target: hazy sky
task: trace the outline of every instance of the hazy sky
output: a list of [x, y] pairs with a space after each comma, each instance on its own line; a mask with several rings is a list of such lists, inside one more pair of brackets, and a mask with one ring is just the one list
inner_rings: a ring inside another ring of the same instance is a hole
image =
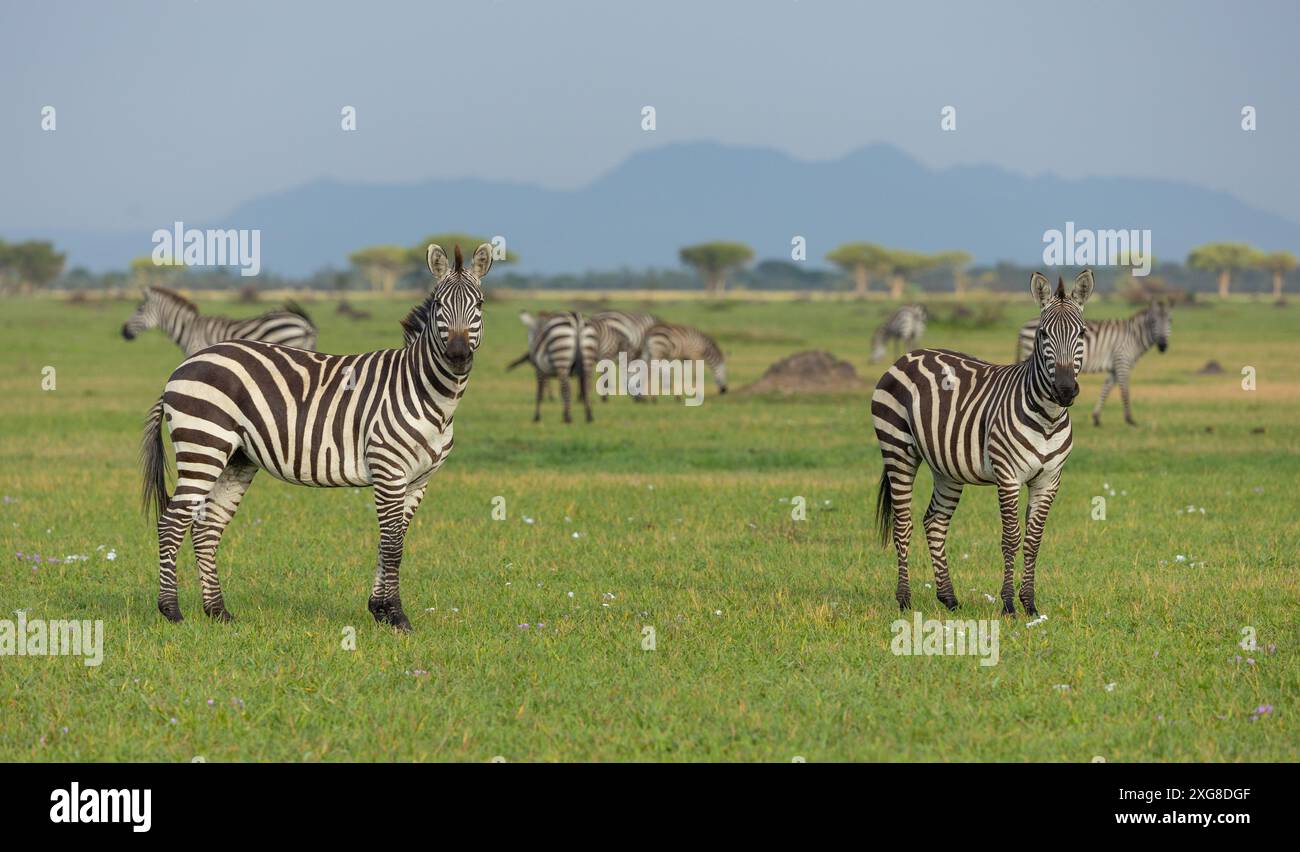
[[[990, 162], [1020, 173], [1164, 177], [1229, 191], [1252, 204], [1300, 222], [1298, 4], [1294, 2], [857, 3], [810, 0], [587, 2], [332, 3], [177, 0], [170, 2], [0, 2], [0, 228], [151, 228], [176, 219], [212, 221], [241, 201], [322, 177], [367, 182], [400, 182], [429, 177], [495, 177], [559, 187], [581, 185], [641, 148], [697, 139], [773, 147], [807, 159], [833, 158], [871, 141], [890, 142], [931, 166]], [[1258, 109], [1258, 130], [1248, 134], [1239, 127], [1244, 104]], [[358, 131], [340, 130], [340, 108], [357, 107]], [[957, 132], [940, 131], [940, 109], [957, 107]], [[642, 132], [640, 109], [656, 107], [658, 130]], [[57, 131], [41, 131], [41, 108], [57, 108]]]

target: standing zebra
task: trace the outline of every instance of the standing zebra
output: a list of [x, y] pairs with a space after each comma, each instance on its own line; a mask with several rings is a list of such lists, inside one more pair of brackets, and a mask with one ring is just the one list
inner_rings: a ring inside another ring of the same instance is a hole
[[[1129, 391], [1129, 376], [1138, 359], [1154, 344], [1160, 352], [1166, 351], [1171, 333], [1171, 315], [1169, 306], [1161, 301], [1153, 301], [1147, 308], [1126, 319], [1091, 321], [1086, 322], [1085, 349], [1082, 372], [1106, 372], [1106, 376], [1100, 396], [1092, 412], [1093, 426], [1100, 426], [1100, 414], [1109, 393], [1117, 382], [1120, 386], [1126, 424], [1137, 425], [1131, 415]], [[1017, 360], [1026, 359], [1031, 352], [1039, 320], [1028, 321], [1020, 330], [1017, 348]]]
[[[177, 599], [176, 556], [189, 528], [198, 566], [205, 614], [229, 622], [214, 560], [220, 539], [259, 467], [285, 482], [320, 487], [373, 485], [380, 532], [377, 567], [368, 607], [377, 621], [408, 631], [411, 625], [401, 606], [398, 575], [407, 527], [423, 496], [430, 476], [444, 463], [453, 445], [452, 417], [465, 390], [482, 329], [482, 278], [492, 266], [491, 245], [483, 244], [466, 269], [457, 244], [453, 268], [440, 246], [429, 245], [426, 262], [437, 282], [431, 294], [403, 320], [404, 348], [353, 355], [325, 355], [257, 341], [224, 341], [189, 358], [174, 371], [148, 418], [142, 451], [145, 502], [159, 511], [160, 611], [172, 622], [183, 620]], [[165, 420], [176, 455], [177, 483], [171, 498], [167, 499], [162, 427]]]
[[122, 328], [122, 337], [129, 341], [148, 329], [159, 328], [181, 348], [187, 357], [218, 342], [235, 339], [260, 341], [309, 350], [315, 349], [317, 330], [305, 311], [295, 303], [287, 302], [284, 310], [273, 311], [251, 319], [236, 320], [218, 316], [201, 316], [193, 303], [171, 290], [156, 286], [145, 287], [143, 301]]
[[561, 311], [556, 312], [541, 312], [536, 318], [527, 312], [521, 312], [520, 319], [528, 330], [528, 352], [509, 366], [513, 367], [526, 361], [533, 363], [537, 383], [534, 422], [541, 421], [541, 406], [548, 378], [555, 377], [559, 380], [563, 410], [563, 422], [572, 423], [570, 375], [578, 375], [580, 398], [584, 405], [587, 423], [593, 420], [589, 396], [589, 386], [593, 379], [599, 343], [597, 330], [578, 312]]
[[881, 359], [886, 353], [886, 342], [894, 341], [897, 354], [909, 350], [924, 334], [928, 315], [925, 307], [921, 305], [906, 305], [901, 307], [888, 317], [875, 331], [872, 338], [872, 349], [869, 361], [873, 363]]
[[658, 323], [646, 331], [642, 346], [642, 358], [648, 365], [657, 360], [661, 361], [676, 360], [689, 361], [704, 360], [712, 372], [721, 394], [726, 394], [728, 386], [725, 359], [719, 347], [711, 337], [690, 326], [664, 323]]
[[882, 541], [892, 535], [898, 558], [897, 600], [902, 610], [912, 607], [907, 562], [912, 530], [911, 503], [913, 482], [922, 460], [930, 466], [935, 486], [923, 523], [934, 569], [938, 599], [951, 610], [958, 606], [948, 571], [945, 548], [949, 523], [965, 485], [996, 485], [1001, 516], [1004, 571], [1001, 593], [1004, 614], [1014, 615], [1013, 570], [1021, 535], [1017, 516], [1021, 486], [1028, 485], [1023, 574], [1018, 597], [1026, 612], [1034, 615], [1034, 572], [1043, 530], [1073, 440], [1068, 409], [1078, 394], [1077, 376], [1082, 365], [1084, 325], [1082, 309], [1094, 287], [1092, 272], [1084, 270], [1067, 297], [1061, 280], [1053, 296], [1049, 281], [1037, 271], [1031, 278], [1031, 290], [1042, 310], [1031, 359], [1010, 366], [995, 365], [949, 350], [921, 349], [900, 357], [880, 379], [872, 396], [872, 416], [884, 463], [876, 507]]

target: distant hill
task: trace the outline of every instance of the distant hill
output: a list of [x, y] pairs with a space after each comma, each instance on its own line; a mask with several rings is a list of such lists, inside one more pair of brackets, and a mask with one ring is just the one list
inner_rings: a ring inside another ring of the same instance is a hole
[[[1212, 240], [1243, 240], [1265, 248], [1300, 248], [1300, 224], [1251, 207], [1228, 194], [1177, 182], [1149, 179], [1028, 177], [988, 165], [931, 170], [889, 145], [870, 145], [832, 161], [801, 161], [774, 150], [685, 142], [641, 152], [579, 190], [557, 191], [516, 183], [479, 179], [431, 180], [402, 185], [372, 185], [323, 180], [248, 201], [214, 223], [186, 222], [191, 227], [262, 228], [262, 269], [301, 276], [328, 265], [345, 266], [348, 252], [372, 243], [411, 243], [432, 232], [452, 230], [504, 235], [521, 258], [520, 271], [549, 273], [604, 269], [677, 266], [679, 246], [712, 238], [748, 241], [760, 258], [788, 258], [792, 236], [803, 235], [808, 240], [808, 261], [821, 265], [826, 251], [847, 240], [865, 240], [921, 250], [966, 249], [982, 264], [1002, 260], [1034, 264], [1041, 258], [1043, 231], [1073, 221], [1080, 228], [1150, 228], [1157, 259], [1181, 260], [1192, 246]], [[117, 269], [149, 249], [148, 234], [45, 232], [70, 253], [69, 265]]]

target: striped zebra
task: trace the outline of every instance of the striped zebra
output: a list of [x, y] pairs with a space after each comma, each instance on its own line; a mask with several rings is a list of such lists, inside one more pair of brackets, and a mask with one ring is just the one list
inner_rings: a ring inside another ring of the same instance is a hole
[[[650, 328], [659, 323], [658, 318], [651, 314], [642, 312], [628, 312], [616, 310], [605, 310], [593, 314], [589, 319], [594, 323], [602, 323], [608, 326], [612, 331], [626, 339], [628, 346], [626, 350], [631, 358], [641, 351], [645, 334]], [[601, 357], [617, 357], [617, 350], [614, 355]]]
[[[1169, 306], [1161, 301], [1153, 301], [1147, 308], [1126, 319], [1091, 321], [1086, 322], [1085, 349], [1082, 373], [1105, 372], [1106, 376], [1100, 396], [1092, 412], [1093, 426], [1100, 426], [1100, 415], [1107, 397], [1115, 384], [1119, 384], [1123, 402], [1125, 423], [1137, 425], [1131, 415], [1129, 387], [1130, 374], [1138, 359], [1154, 344], [1161, 353], [1166, 351], [1171, 333], [1171, 314]], [[1031, 320], [1020, 329], [1017, 347], [1017, 360], [1024, 360], [1031, 352], [1039, 320]]]
[[531, 362], [534, 367], [536, 378], [536, 398], [533, 422], [541, 421], [541, 405], [548, 379], [553, 377], [559, 380], [563, 410], [563, 422], [572, 423], [570, 375], [578, 376], [580, 398], [584, 405], [586, 421], [590, 423], [593, 419], [589, 396], [590, 385], [593, 381], [598, 348], [598, 331], [581, 313], [570, 311], [541, 312], [536, 317], [526, 311], [520, 313], [520, 320], [528, 330], [528, 352], [509, 366], [514, 367], [526, 361]]
[[[205, 614], [229, 622], [214, 560], [220, 539], [258, 469], [290, 483], [317, 487], [372, 486], [380, 531], [376, 572], [368, 607], [377, 621], [409, 631], [399, 594], [399, 570], [407, 528], [424, 495], [429, 478], [444, 463], [453, 445], [452, 418], [465, 389], [482, 332], [482, 278], [492, 266], [491, 245], [483, 244], [466, 267], [457, 244], [453, 267], [441, 247], [429, 245], [426, 260], [437, 283], [429, 296], [403, 319], [404, 347], [353, 355], [326, 355], [258, 341], [223, 341], [187, 359], [174, 371], [148, 417], [142, 450], [145, 504], [158, 509], [160, 612], [174, 623], [183, 620], [177, 598], [176, 555], [189, 529], [199, 571]], [[166, 422], [175, 453], [178, 480], [172, 496], [167, 498], [162, 426]]]
[[145, 288], [143, 301], [121, 329], [122, 337], [129, 341], [148, 329], [159, 328], [181, 348], [187, 357], [216, 343], [228, 340], [253, 340], [311, 350], [315, 349], [317, 330], [305, 311], [295, 303], [287, 302], [284, 310], [272, 311], [251, 319], [238, 320], [217, 316], [201, 316], [195, 304], [166, 287], [150, 286]]
[[876, 507], [882, 541], [892, 535], [898, 561], [897, 600], [901, 609], [912, 607], [907, 562], [912, 530], [911, 505], [913, 483], [922, 460], [930, 467], [935, 485], [923, 522], [935, 574], [938, 599], [951, 610], [958, 606], [948, 571], [945, 549], [949, 523], [965, 485], [996, 485], [1002, 524], [1003, 581], [1001, 593], [1004, 614], [1014, 615], [1013, 570], [1021, 535], [1018, 513], [1021, 486], [1028, 485], [1023, 572], [1018, 596], [1026, 612], [1035, 615], [1034, 572], [1044, 526], [1073, 440], [1068, 409], [1078, 394], [1077, 376], [1083, 361], [1083, 307], [1094, 288], [1092, 272], [1084, 270], [1067, 297], [1061, 280], [1053, 296], [1049, 281], [1039, 272], [1031, 276], [1031, 290], [1042, 310], [1031, 359], [1012, 365], [996, 365], [948, 350], [923, 348], [900, 357], [880, 379], [872, 396], [872, 416], [884, 463]]
[[886, 342], [893, 341], [895, 345], [896, 357], [914, 346], [924, 334], [928, 315], [925, 307], [921, 305], [905, 305], [893, 312], [875, 331], [872, 338], [872, 349], [869, 361], [873, 363], [886, 356]]
[[728, 387], [725, 359], [719, 347], [711, 337], [690, 326], [665, 323], [658, 323], [647, 330], [643, 340], [641, 357], [648, 365], [657, 360], [661, 361], [674, 360], [689, 361], [702, 360], [708, 365], [718, 386], [720, 394], [726, 394]]

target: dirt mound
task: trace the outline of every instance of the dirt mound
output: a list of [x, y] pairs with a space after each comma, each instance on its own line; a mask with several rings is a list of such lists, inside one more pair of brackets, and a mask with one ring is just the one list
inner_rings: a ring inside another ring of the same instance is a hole
[[1216, 360], [1210, 360], [1196, 373], [1204, 375], [1219, 374], [1223, 372], [1222, 366]]
[[743, 393], [758, 393], [775, 392], [779, 393], [838, 392], [860, 390], [868, 385], [859, 377], [851, 364], [837, 359], [830, 353], [819, 351], [805, 351], [787, 357], [773, 364], [758, 381], [743, 389]]

